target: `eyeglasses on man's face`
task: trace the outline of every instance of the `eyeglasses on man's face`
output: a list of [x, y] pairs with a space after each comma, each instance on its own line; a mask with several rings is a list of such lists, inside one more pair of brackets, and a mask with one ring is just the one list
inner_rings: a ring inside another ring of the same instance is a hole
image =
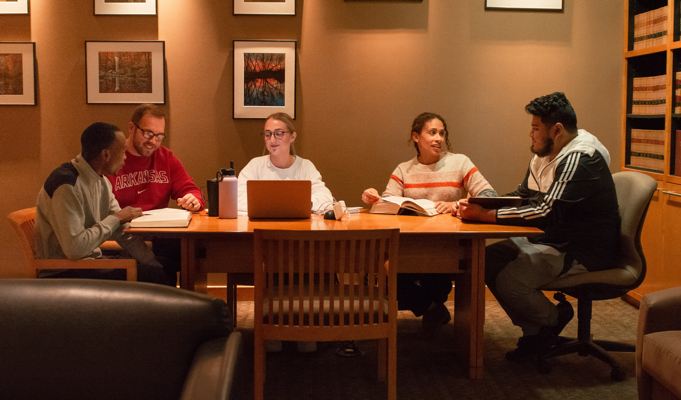
[[277, 129], [273, 131], [267, 130], [263, 131], [261, 134], [265, 139], [269, 139], [273, 137], [276, 139], [280, 139], [284, 137], [284, 135], [289, 132], [281, 129]]
[[165, 137], [165, 133], [156, 133], [150, 130], [144, 129], [140, 127], [135, 123], [133, 123], [135, 127], [141, 131], [144, 138], [147, 139], [154, 139], [162, 142]]

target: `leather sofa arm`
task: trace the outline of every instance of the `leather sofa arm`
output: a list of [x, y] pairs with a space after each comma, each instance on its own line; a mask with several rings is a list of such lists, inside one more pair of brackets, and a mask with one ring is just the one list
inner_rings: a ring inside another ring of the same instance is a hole
[[227, 338], [215, 339], [201, 345], [197, 351], [187, 376], [180, 400], [227, 400], [234, 396], [235, 388], [238, 384], [237, 367], [241, 352], [242, 334], [234, 330]]
[[681, 330], [681, 321], [678, 317], [681, 313], [681, 287], [676, 287], [647, 294], [641, 300], [639, 308], [639, 316], [637, 332], [636, 353], [635, 355], [638, 392], [640, 400], [647, 400], [651, 398], [652, 379], [646, 372], [642, 370], [642, 352], [644, 336], [649, 333], [671, 330]]
[[677, 317], [681, 314], [681, 287], [676, 287], [651, 293], [642, 298], [639, 311], [638, 337], [648, 333], [671, 330], [681, 330], [681, 319]]

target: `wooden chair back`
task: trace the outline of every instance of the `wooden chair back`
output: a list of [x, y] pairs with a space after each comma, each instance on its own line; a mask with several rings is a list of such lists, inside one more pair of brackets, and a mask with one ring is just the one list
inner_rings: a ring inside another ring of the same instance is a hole
[[[24, 259], [27, 265], [32, 266], [36, 257], [35, 256], [35, 243], [34, 239], [35, 223], [36, 207], [31, 207], [14, 211], [8, 214], [8, 219], [11, 225], [17, 234]], [[37, 271], [31, 267], [32, 277], [37, 277]]]
[[399, 229], [318, 231], [255, 230], [254, 251], [255, 298], [255, 398], [262, 398], [263, 394], [265, 359], [264, 340], [310, 341], [379, 340], [378, 379], [384, 380], [387, 372], [388, 398], [394, 399], [396, 390], [396, 320], [397, 316], [396, 279]]
[[7, 217], [11, 226], [12, 226], [17, 234], [25, 261], [29, 269], [27, 275], [37, 278], [39, 274], [40, 270], [57, 269], [126, 269], [126, 277], [128, 281], [137, 281], [137, 263], [135, 259], [87, 259], [79, 260], [57, 259], [39, 259], [36, 257], [35, 240], [35, 231], [36, 207], [32, 207], [10, 212]]

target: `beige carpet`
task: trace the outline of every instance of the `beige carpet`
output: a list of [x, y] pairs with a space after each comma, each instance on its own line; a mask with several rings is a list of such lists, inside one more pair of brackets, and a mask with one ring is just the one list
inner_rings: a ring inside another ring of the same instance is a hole
[[[622, 382], [611, 382], [610, 368], [596, 359], [571, 355], [552, 360], [553, 371], [549, 374], [540, 374], [532, 364], [515, 363], [504, 360], [504, 353], [514, 348], [520, 330], [512, 325], [496, 302], [488, 300], [486, 308], [485, 341], [485, 378], [477, 383], [467, 379], [465, 369], [453, 359], [451, 326], [445, 327], [435, 339], [425, 340], [420, 333], [420, 319], [415, 318], [408, 312], [400, 312], [398, 328], [398, 399], [559, 399], [627, 400], [637, 398], [633, 353], [615, 353], [627, 373], [627, 379]], [[336, 343], [320, 344], [317, 353], [298, 353], [294, 344], [285, 343], [283, 352], [267, 354], [267, 379], [265, 391], [267, 399], [312, 399], [331, 400], [354, 399], [382, 399], [386, 397], [385, 385], [375, 380], [376, 367], [375, 346], [373, 342], [360, 342], [359, 347], [364, 353], [361, 357], [345, 358], [336, 356]], [[638, 310], [620, 300], [595, 302], [592, 323], [594, 337], [634, 343]], [[252, 302], [239, 302], [238, 326], [245, 336], [240, 398], [252, 399]], [[576, 318], [566, 328], [565, 335], [576, 335]], [[451, 312], [454, 305], [448, 304]]]

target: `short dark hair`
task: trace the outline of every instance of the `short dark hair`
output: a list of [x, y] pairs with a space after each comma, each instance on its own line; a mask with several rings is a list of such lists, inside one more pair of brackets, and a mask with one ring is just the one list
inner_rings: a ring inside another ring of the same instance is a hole
[[131, 120], [134, 124], [139, 124], [139, 121], [147, 114], [157, 118], [166, 118], [166, 114], [164, 109], [157, 105], [148, 103], [144, 103], [137, 106], [133, 112]]
[[552, 125], [556, 123], [561, 123], [569, 133], [575, 133], [577, 130], [577, 119], [576, 114], [570, 102], [562, 92], [556, 92], [536, 98], [526, 105], [525, 109], [529, 114], [540, 117], [543, 124]]
[[413, 142], [410, 134], [414, 132], [419, 134], [427, 122], [436, 119], [440, 120], [443, 124], [445, 132], [445, 142], [447, 150], [451, 151], [451, 147], [448, 134], [447, 124], [444, 118], [440, 115], [436, 113], [428, 112], [424, 112], [420, 114], [413, 120], [409, 138], [409, 143], [413, 143], [414, 146], [418, 155], [420, 155], [418, 144]]
[[121, 130], [116, 126], [112, 124], [103, 122], [95, 122], [86, 128], [81, 135], [81, 154], [84, 159], [89, 162], [93, 160], [99, 156], [103, 150], [109, 148], [115, 140], [115, 133]]

